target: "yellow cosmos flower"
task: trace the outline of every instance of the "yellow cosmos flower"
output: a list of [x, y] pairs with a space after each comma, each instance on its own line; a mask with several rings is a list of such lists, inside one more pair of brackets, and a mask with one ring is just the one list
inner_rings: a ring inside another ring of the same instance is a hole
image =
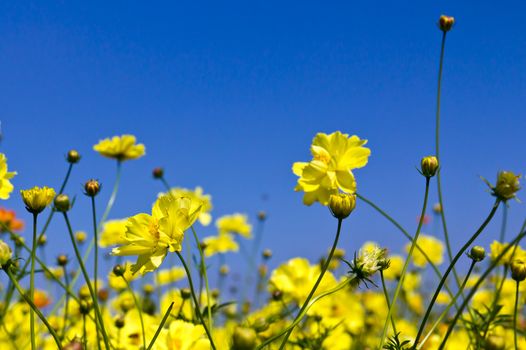
[[93, 146], [93, 149], [103, 156], [109, 158], [115, 159], [121, 161], [135, 159], [142, 157], [145, 153], [145, 146], [142, 144], [136, 144], [136, 140], [135, 136], [131, 135], [122, 135], [120, 136], [115, 136], [111, 138], [107, 138], [99, 141], [99, 143]]
[[[511, 263], [515, 259], [519, 259], [526, 260], [526, 251], [519, 246], [515, 247], [517, 248], [512, 248], [508, 249], [501, 259], [498, 261], [498, 265], [502, 265]], [[490, 257], [492, 261], [496, 260], [499, 255], [505, 250], [509, 243], [502, 243], [495, 240], [490, 246]]]
[[185, 278], [186, 274], [184, 268], [178, 266], [174, 266], [173, 268], [160, 270], [158, 271], [158, 275], [156, 281], [156, 283], [162, 286], [163, 285], [170, 284], [178, 281], [184, 278]]
[[232, 235], [228, 233], [224, 233], [217, 236], [210, 236], [203, 239], [205, 246], [204, 252], [206, 257], [209, 257], [219, 253], [222, 254], [229, 252], [236, 252], [239, 250], [239, 246]]
[[20, 191], [22, 198], [27, 210], [32, 213], [37, 214], [43, 211], [53, 200], [55, 196], [55, 190], [52, 188], [45, 187], [40, 188], [36, 186], [31, 189], [25, 190]]
[[127, 219], [120, 220], [115, 220], [105, 221], [102, 232], [100, 234], [99, 242], [99, 246], [105, 248], [111, 246], [126, 244], [126, 229]]
[[200, 224], [204, 226], [208, 226], [212, 221], [212, 217], [210, 213], [213, 207], [212, 202], [211, 195], [205, 194], [202, 187], [197, 186], [195, 189], [179, 188], [180, 187], [172, 188], [170, 191], [171, 194], [176, 197], [185, 197], [189, 198], [193, 201], [197, 201], [202, 203], [202, 207], [198, 219]]
[[385, 270], [383, 271], [384, 277], [385, 279], [390, 280], [397, 280], [401, 275], [404, 263], [404, 259], [399, 255], [394, 255], [389, 257], [390, 263], [389, 267]]
[[198, 325], [180, 320], [176, 320], [170, 323], [169, 331], [166, 344], [168, 349], [189, 350], [210, 350], [210, 343], [202, 325]]
[[188, 198], [183, 197], [177, 198], [170, 195], [163, 195], [157, 199], [153, 206], [151, 215], [144, 213], [138, 214], [128, 219], [125, 236], [126, 240], [125, 244], [112, 250], [112, 254], [120, 256], [127, 256], [138, 255], [137, 261], [132, 267], [133, 274], [139, 271], [143, 273], [152, 271], [158, 268], [168, 252], [182, 251], [182, 242], [184, 237], [184, 233], [196, 220], [199, 214], [201, 207], [201, 202], [193, 202]]
[[[442, 241], [432, 236], [422, 234], [417, 238], [417, 243], [422, 249], [426, 254], [434, 265], [439, 265], [443, 262], [444, 248]], [[413, 262], [415, 266], [423, 268], [428, 264], [427, 260], [420, 250], [415, 249], [413, 253]], [[409, 243], [404, 247], [407, 253], [410, 249], [411, 243]]]
[[239, 234], [240, 235], [247, 238], [251, 238], [252, 226], [249, 224], [247, 215], [238, 213], [223, 216], [216, 220], [216, 226], [218, 229], [220, 234], [229, 233]]
[[18, 173], [14, 172], [8, 172], [7, 157], [2, 153], [0, 153], [0, 199], [9, 199], [10, 195], [14, 188], [9, 180], [14, 177]]
[[331, 194], [336, 194], [340, 190], [346, 193], [354, 193], [356, 190], [356, 184], [352, 169], [361, 168], [367, 164], [370, 153], [370, 149], [363, 147], [367, 142], [367, 140], [362, 140], [356, 135], [350, 136], [337, 131], [331, 134], [319, 133], [314, 137], [311, 147], [311, 151], [313, 158], [310, 162], [297, 162], [293, 164], [293, 173], [299, 177], [295, 191], [304, 191], [303, 204], [310, 205], [317, 201], [326, 206]]

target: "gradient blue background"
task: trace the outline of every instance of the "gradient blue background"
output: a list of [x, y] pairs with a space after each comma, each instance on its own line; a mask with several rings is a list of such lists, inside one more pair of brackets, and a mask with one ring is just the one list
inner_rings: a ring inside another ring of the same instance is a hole
[[[76, 229], [91, 230], [89, 200], [82, 195], [81, 183], [94, 176], [105, 184], [98, 203], [101, 212], [113, 185], [115, 163], [92, 152], [92, 146], [100, 139], [117, 134], [132, 133], [147, 147], [147, 157], [124, 163], [122, 187], [110, 218], [120, 218], [148, 210], [163, 185], [151, 178], [151, 169], [162, 165], [171, 184], [189, 187], [200, 185], [213, 196], [214, 217], [239, 211], [248, 213], [253, 220], [258, 209], [269, 212], [263, 244], [275, 252], [274, 264], [300, 254], [316, 260], [332, 243], [336, 222], [323, 206], [303, 207], [300, 194], [293, 191], [296, 179], [291, 170], [292, 162], [310, 160], [309, 147], [315, 133], [339, 130], [368, 139], [372, 153], [368, 166], [355, 172], [359, 192], [378, 203], [414, 233], [423, 195], [424, 180], [415, 169], [422, 156], [434, 153], [434, 117], [437, 71], [441, 33], [435, 25], [442, 12], [456, 17], [458, 23], [448, 37], [444, 72], [442, 149], [445, 204], [454, 247], [459, 247], [484, 219], [494, 201], [478, 175], [494, 180], [497, 170], [524, 172], [524, 145], [526, 86], [526, 5], [518, 0], [501, 4], [491, 1], [468, 2], [446, 1], [348, 2], [279, 1], [199, 2], [17, 2], [0, 3], [0, 118], [4, 137], [0, 149], [8, 156], [10, 169], [18, 171], [12, 198], [1, 205], [16, 209], [27, 222], [31, 218], [24, 210], [17, 190], [36, 185], [59, 186], [67, 167], [63, 157], [70, 148], [77, 148], [84, 157], [75, 168], [66, 192], [78, 198], [71, 218]], [[351, 253], [367, 240], [374, 240], [399, 252], [405, 241], [398, 231], [364, 203], [359, 203], [356, 212], [345, 223], [341, 246]], [[52, 255], [71, 250], [63, 222], [58, 216], [48, 233]], [[508, 236], [516, 233], [524, 216], [524, 206], [512, 201]], [[500, 213], [480, 241], [486, 245], [498, 236]], [[216, 233], [213, 228], [199, 229], [201, 235]], [[431, 203], [436, 202], [436, 186], [433, 180]], [[432, 223], [424, 231], [434, 232]]]

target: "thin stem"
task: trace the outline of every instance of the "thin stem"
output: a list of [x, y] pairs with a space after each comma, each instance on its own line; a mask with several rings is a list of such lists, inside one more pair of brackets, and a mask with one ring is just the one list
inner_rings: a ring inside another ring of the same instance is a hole
[[105, 344], [106, 350], [110, 349], [109, 341], [104, 325], [103, 319], [101, 314], [97, 296], [95, 293], [88, 274], [83, 262], [83, 260], [75, 240], [74, 234], [66, 212], [63, 213], [68, 230], [72, 244], [74, 248], [75, 254], [79, 263], [79, 267], [83, 275], [89, 290], [92, 299], [94, 304], [94, 308], [97, 320], [96, 325], [100, 326], [100, 329], [102, 333], [104, 342]]
[[62, 347], [59, 337], [56, 332], [53, 328], [49, 323], [46, 318], [41, 312], [31, 299], [31, 298], [26, 295], [19, 284], [15, 277], [11, 273], [8, 269], [4, 269], [16, 289], [22, 297], [30, 307], [37, 315], [47, 328], [54, 339], [59, 349], [63, 348]]
[[[384, 295], [386, 299], [386, 303], [389, 310], [391, 308], [391, 305], [389, 295], [386, 286], [383, 270], [380, 270], [381, 281], [384, 294]], [[390, 318], [392, 325], [394, 334], [397, 334], [397, 332], [393, 316], [391, 314], [391, 318]]]
[[144, 327], [143, 315], [141, 306], [138, 301], [135, 294], [128, 281], [125, 277], [126, 276], [122, 275], [122, 279], [124, 280], [129, 291], [132, 295], [135, 305], [138, 311], [140, 320], [142, 335], [143, 349], [146, 349], [145, 328]]
[[406, 259], [394, 294], [391, 306], [388, 311], [387, 317], [384, 323], [379, 349], [382, 349], [387, 335], [389, 321], [396, 307], [396, 303], [400, 294], [406, 273], [419, 236], [423, 223], [427, 206], [429, 191], [430, 178], [426, 176], [424, 199], [421, 212], [419, 221], [415, 235], [411, 245]]
[[[35, 268], [36, 252], [36, 248], [38, 244], [37, 239], [37, 218], [38, 214], [33, 212], [33, 239], [31, 253], [31, 257], [30, 280], [30, 286], [29, 293], [31, 301], [34, 302], [34, 280]], [[31, 346], [33, 350], [37, 349], [36, 348], [35, 325], [35, 314], [32, 308], [30, 311], [30, 322], [31, 342]]]
[[503, 211], [502, 212], [502, 221], [500, 234], [499, 238], [499, 242], [504, 243], [505, 235], [507, 226], [508, 210], [508, 206], [506, 202], [504, 202], [504, 204], [502, 207]]
[[494, 204], [490, 213], [483, 223], [479, 228], [473, 235], [464, 245], [459, 251], [453, 259], [445, 272], [443, 277], [440, 282], [434, 294], [423, 318], [420, 326], [419, 331], [415, 339], [415, 347], [418, 343], [418, 341], [422, 334], [426, 322], [430, 315], [435, 302], [446, 279], [456, 263], [464, 253], [480, 234], [489, 223], [493, 217], [497, 210], [501, 201], [497, 198]]
[[511, 249], [513, 244], [518, 244], [522, 238], [526, 237], [526, 231], [521, 231], [517, 237], [512, 241], [510, 245], [506, 246], [498, 256], [493, 260], [491, 264], [486, 270], [479, 278], [466, 297], [460, 307], [453, 319], [450, 323], [446, 333], [438, 349], [439, 350], [443, 350], [447, 342], [447, 341], [453, 330], [464, 309], [467, 305], [482, 283], [485, 282], [487, 277], [498, 264], [503, 257], [505, 256], [509, 249]]
[[[440, 57], [437, 88], [436, 113], [435, 155], [440, 165], [441, 163], [440, 157], [440, 123], [441, 101], [441, 90], [443, 71], [444, 54], [445, 50], [446, 37], [446, 33], [444, 30], [442, 38]], [[438, 198], [441, 210], [440, 209], [440, 214], [444, 235], [446, 247], [449, 259], [451, 262], [453, 257], [448, 231], [444, 207], [442, 192], [441, 170], [439, 169], [436, 175], [437, 179], [437, 188]], [[460, 280], [455, 268], [453, 272], [457, 285], [460, 286]]]
[[174, 305], [174, 302], [172, 302], [165, 313], [161, 322], [157, 329], [155, 334], [150, 343], [146, 349], [147, 350], [151, 350], [157, 338], [161, 331], [169, 316]]
[[514, 308], [513, 321], [514, 338], [514, 342], [515, 350], [518, 350], [517, 330], [517, 319], [518, 309], [519, 289], [519, 281], [516, 281], [515, 300]]
[[194, 301], [195, 307], [195, 311], [210, 341], [210, 345], [213, 350], [217, 350], [216, 349], [211, 333], [203, 319], [198, 300], [197, 299], [195, 291], [192, 280], [190, 271], [184, 259], [180, 253], [180, 252], [175, 251], [182, 264], [184, 268], [187, 275], [189, 285], [192, 297]]
[[211, 303], [209, 283], [203, 250], [195, 230], [192, 225], [191, 227], [192, 232], [197, 245], [200, 257], [201, 273], [204, 279], [206, 292], [207, 302], [207, 309], [209, 329], [211, 333], [213, 330], [212, 307]]
[[84, 349], [88, 349], [87, 344], [88, 346], [87, 339], [86, 322], [86, 315], [84, 314], [82, 315], [83, 321], [83, 339]]
[[433, 333], [434, 330], [439, 326], [442, 319], [446, 316], [450, 309], [455, 303], [458, 298], [463, 295], [463, 292], [476, 263], [476, 261], [472, 259], [467, 275], [466, 275], [462, 284], [459, 290], [452, 301], [448, 305], [445, 309], [437, 319], [420, 344], [417, 345], [417, 349], [421, 349], [428, 339]]
[[[65, 309], [63, 322], [62, 333], [61, 331], [62, 338], [65, 338], [66, 326], [68, 319], [69, 295], [66, 292], [65, 299]], [[66, 288], [69, 288], [69, 281], [67, 268], [64, 264], [63, 269], [65, 282]]]
[[[315, 283], [306, 299], [303, 304], [294, 320], [293, 324], [297, 324], [297, 321], [302, 318], [302, 314], [307, 307], [323, 278], [325, 273], [329, 266], [338, 243], [339, 238], [342, 225], [342, 219], [338, 219], [337, 229], [334, 241], [332, 247], [326, 260]], [[285, 336], [280, 346], [279, 350], [283, 350], [295, 326], [292, 326]]]
[[[98, 248], [98, 229], [97, 224], [96, 215], [95, 196], [91, 196], [92, 217], [93, 221], [94, 239], [95, 244], [94, 245], [94, 289], [96, 294], [98, 294], [98, 255], [99, 257]], [[96, 332], [97, 342], [97, 344], [100, 344], [100, 339], [99, 334], [100, 333]]]

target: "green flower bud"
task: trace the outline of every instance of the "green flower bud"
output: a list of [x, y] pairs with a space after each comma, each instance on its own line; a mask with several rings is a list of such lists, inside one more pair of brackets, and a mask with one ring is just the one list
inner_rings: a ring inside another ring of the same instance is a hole
[[125, 271], [125, 269], [122, 265], [118, 264], [113, 267], [113, 272], [116, 276], [120, 277], [124, 275]]
[[486, 253], [484, 247], [480, 246], [473, 246], [471, 250], [468, 255], [473, 261], [478, 262], [482, 261], [485, 257]]
[[71, 206], [71, 204], [69, 198], [66, 194], [60, 194], [55, 197], [54, 202], [55, 209], [60, 212], [66, 212], [70, 210]]
[[441, 31], [446, 32], [450, 31], [452, 28], [455, 22], [455, 21], [454, 17], [443, 15], [439, 17], [438, 25]]
[[498, 173], [496, 186], [492, 188], [493, 192], [493, 195], [499, 198], [504, 201], [514, 198], [516, 194], [520, 189], [520, 184], [519, 180], [521, 176], [520, 175], [516, 175], [512, 172], [508, 171], [502, 171]]
[[81, 157], [79, 153], [75, 150], [70, 150], [68, 153], [66, 158], [68, 163], [74, 164], [79, 162], [79, 161]]
[[2, 240], [0, 240], [0, 267], [2, 267], [7, 264], [7, 262], [11, 259], [12, 255], [12, 251], [8, 244], [6, 243]]
[[189, 299], [191, 296], [191, 290], [188, 288], [183, 288], [180, 290], [181, 296], [184, 299]]
[[511, 267], [511, 273], [512, 277], [515, 281], [520, 282], [524, 281], [526, 278], [526, 265], [524, 261], [517, 259], [512, 262]]
[[334, 217], [341, 220], [347, 218], [351, 213], [354, 209], [356, 205], [356, 196], [353, 194], [345, 194], [339, 193], [341, 194], [334, 194], [330, 196], [329, 201], [329, 208], [331, 212]]
[[434, 156], [428, 156], [421, 159], [421, 174], [427, 178], [430, 178], [436, 175], [437, 172], [439, 167], [438, 159]]
[[232, 350], [252, 350], [256, 348], [257, 338], [256, 333], [254, 329], [241, 327], [237, 327], [234, 331], [233, 336], [233, 341]]

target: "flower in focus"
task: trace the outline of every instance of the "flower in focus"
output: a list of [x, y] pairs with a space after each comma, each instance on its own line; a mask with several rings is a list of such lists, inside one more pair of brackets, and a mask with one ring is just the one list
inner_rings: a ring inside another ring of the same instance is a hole
[[236, 214], [222, 216], [216, 220], [216, 226], [219, 230], [219, 234], [230, 233], [238, 234], [242, 236], [247, 238], [251, 238], [252, 226], [249, 224], [247, 215], [238, 213], [234, 213]]
[[137, 261], [132, 267], [132, 272], [135, 273], [139, 271], [143, 273], [152, 271], [158, 268], [164, 259], [168, 251], [173, 252], [182, 250], [182, 242], [184, 237], [184, 233], [196, 220], [199, 214], [201, 207], [201, 203], [193, 201], [186, 197], [175, 198], [170, 195], [163, 195], [157, 199], [153, 206], [151, 215], [144, 213], [138, 214], [129, 218], [126, 227], [126, 243], [119, 247], [113, 248], [112, 255], [127, 256], [138, 255]]
[[26, 208], [30, 213], [37, 214], [43, 211], [53, 200], [55, 196], [55, 191], [53, 188], [45, 187], [40, 188], [36, 186], [31, 189], [25, 190], [21, 190], [21, 195]]
[[356, 184], [352, 169], [361, 168], [367, 164], [370, 153], [370, 149], [363, 147], [367, 142], [354, 135], [350, 136], [337, 131], [331, 134], [319, 133], [314, 137], [311, 147], [311, 152], [314, 158], [309, 162], [297, 162], [293, 164], [293, 173], [299, 177], [295, 191], [304, 191], [303, 204], [310, 205], [317, 201], [326, 206], [331, 194], [336, 194], [340, 190], [346, 193], [354, 193], [356, 190]]
[[103, 156], [109, 158], [115, 159], [121, 161], [135, 159], [142, 157], [145, 153], [145, 146], [142, 144], [136, 144], [136, 140], [135, 136], [131, 135], [122, 135], [120, 136], [115, 136], [111, 138], [107, 138], [99, 141], [99, 143], [93, 146], [93, 149]]
[[[444, 246], [442, 242], [438, 239], [432, 236], [422, 234], [418, 237], [417, 242], [418, 246], [425, 252], [427, 256], [434, 265], [440, 265], [443, 261]], [[413, 253], [413, 261], [414, 265], [418, 267], [423, 268], [428, 264], [428, 260], [426, 258], [419, 249], [415, 249]], [[405, 247], [406, 252], [409, 252], [412, 243], [408, 243]]]
[[204, 226], [208, 226], [212, 219], [210, 212], [213, 209], [211, 195], [209, 194], [204, 194], [202, 187], [198, 186], [194, 190], [190, 189], [177, 187], [171, 189], [170, 192], [174, 197], [185, 197], [189, 198], [193, 201], [197, 201], [202, 203], [202, 208], [199, 215], [198, 220], [200, 224]]
[[14, 177], [18, 173], [14, 172], [8, 172], [7, 158], [4, 153], [0, 153], [0, 199], [9, 199], [10, 195], [14, 188], [9, 180]]
[[232, 235], [228, 233], [223, 233], [216, 236], [211, 236], [203, 238], [203, 242], [205, 246], [204, 251], [206, 257], [209, 257], [219, 253], [219, 254], [223, 254], [229, 252], [236, 252], [239, 250], [239, 246]]
[[112, 246], [125, 244], [127, 242], [126, 237], [126, 229], [127, 219], [122, 219], [120, 220], [111, 220], [105, 222], [101, 234], [100, 232], [99, 243], [98, 241], [99, 246], [104, 248]]
[[375, 246], [377, 245], [372, 246], [369, 244], [364, 248], [360, 249], [358, 256], [354, 258], [353, 262], [351, 263], [345, 261], [350, 268], [350, 273], [356, 275], [359, 281], [363, 280], [367, 281], [369, 277], [374, 274], [385, 266], [383, 262], [386, 256], [386, 249]]
[[0, 207], [0, 232], [4, 232], [4, 230], [11, 231], [11, 232], [16, 231], [21, 231], [24, 227], [24, 222], [21, 220], [16, 218], [16, 214], [15, 211], [7, 209]]

